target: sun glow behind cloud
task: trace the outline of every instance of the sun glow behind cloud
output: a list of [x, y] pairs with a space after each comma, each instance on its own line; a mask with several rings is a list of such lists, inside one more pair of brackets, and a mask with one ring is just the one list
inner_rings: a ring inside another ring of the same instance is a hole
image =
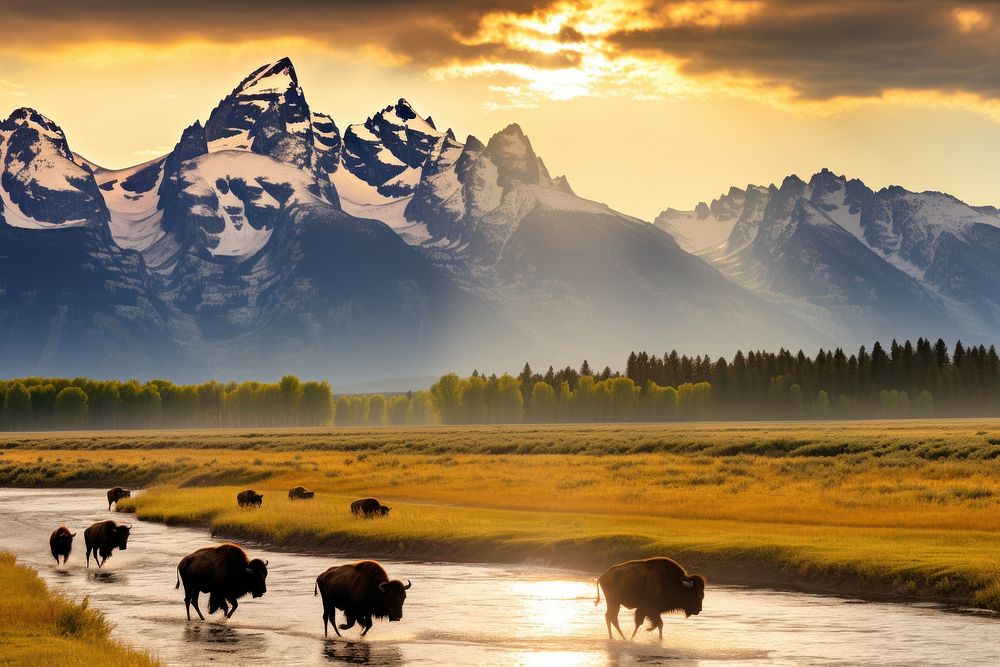
[[[489, 109], [536, 108], [550, 101], [564, 101], [584, 97], [618, 97], [639, 100], [663, 100], [681, 97], [744, 98], [795, 114], [823, 118], [867, 106], [899, 104], [959, 109], [970, 109], [1000, 120], [1000, 105], [984, 95], [963, 91], [925, 90], [888, 87], [878, 95], [843, 94], [820, 99], [811, 98], [789, 83], [734, 68], [708, 72], [687, 72], [690, 60], [651, 50], [623, 50], [611, 38], [616, 35], [667, 28], [690, 28], [711, 31], [737, 25], [759, 16], [768, 9], [764, 1], [700, 0], [660, 3], [637, 0], [589, 0], [582, 2], [558, 1], [528, 13], [494, 12], [482, 16], [473, 34], [455, 34], [455, 40], [471, 47], [493, 47], [489, 54], [475, 59], [459, 59], [427, 69], [430, 77], [437, 80], [484, 78], [491, 96], [482, 104]], [[956, 25], [963, 34], [985, 30], [991, 26], [991, 17], [974, 8], [955, 8], [952, 13]], [[551, 57], [547, 63], [533, 63], [523, 54], [540, 54]]]
[[489, 108], [535, 107], [547, 100], [563, 101], [579, 97], [622, 96], [638, 99], [657, 99], [673, 95], [708, 94], [711, 86], [679, 74], [681, 60], [653, 54], [640, 55], [620, 53], [608, 38], [615, 34], [664, 26], [688, 25], [713, 28], [740, 21], [760, 10], [762, 3], [721, 0], [697, 0], [658, 6], [652, 3], [633, 0], [591, 0], [583, 3], [560, 1], [530, 13], [498, 12], [487, 14], [480, 20], [477, 31], [472, 36], [457, 36], [461, 42], [470, 46], [499, 46], [501, 53], [531, 53], [564, 57], [565, 66], [550, 66], [528, 63], [519, 58], [508, 59], [487, 57], [474, 61], [460, 61], [430, 69], [430, 75], [439, 79], [476, 77], [499, 78], [503, 82], [489, 87], [500, 98], [487, 101]]

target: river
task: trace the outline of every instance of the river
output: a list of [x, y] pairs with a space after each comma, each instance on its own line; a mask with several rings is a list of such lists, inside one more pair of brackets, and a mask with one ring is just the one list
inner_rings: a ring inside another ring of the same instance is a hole
[[[1000, 619], [993, 615], [951, 612], [932, 605], [869, 603], [832, 597], [709, 585], [700, 617], [664, 616], [664, 642], [641, 630], [635, 642], [608, 641], [603, 618], [604, 605], [594, 608], [594, 575], [535, 565], [467, 565], [447, 563], [382, 561], [391, 578], [412, 580], [401, 623], [377, 621], [366, 638], [359, 638], [357, 626], [339, 638], [324, 640], [321, 601], [312, 595], [315, 577], [329, 566], [363, 558], [365, 554], [318, 556], [247, 546], [248, 555], [270, 560], [266, 595], [258, 599], [244, 598], [232, 620], [215, 613], [207, 622], [185, 620], [182, 591], [175, 590], [177, 562], [195, 549], [220, 542], [205, 531], [137, 521], [132, 516], [108, 513], [104, 489], [0, 489], [0, 548], [17, 554], [19, 562], [36, 568], [53, 589], [77, 601], [85, 596], [114, 623], [116, 637], [151, 651], [167, 664], [271, 665], [360, 664], [389, 665], [568, 665], [911, 664], [1000, 665]], [[85, 568], [83, 530], [93, 522], [109, 518], [135, 522], [127, 551], [114, 553], [101, 572]], [[48, 535], [62, 523], [77, 534], [69, 564], [57, 568], [48, 551]], [[626, 633], [632, 626], [631, 613], [623, 609], [620, 617]]]

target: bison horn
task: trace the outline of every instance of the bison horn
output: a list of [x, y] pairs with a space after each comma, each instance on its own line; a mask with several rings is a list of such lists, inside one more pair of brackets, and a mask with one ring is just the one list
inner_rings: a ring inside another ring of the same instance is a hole
[[265, 567], [267, 567], [269, 563], [269, 560], [265, 560], [264, 563]]
[[381, 582], [378, 587], [380, 592], [384, 592], [386, 591], [386, 587], [388, 582]]
[[412, 584], [410, 580], [407, 580], [407, 583], [405, 587], [404, 585], [404, 590], [409, 590], [407, 589], [411, 588]]
[[694, 588], [695, 584], [695, 582], [691, 579], [683, 579], [681, 583], [685, 587], [691, 589], [689, 588]]

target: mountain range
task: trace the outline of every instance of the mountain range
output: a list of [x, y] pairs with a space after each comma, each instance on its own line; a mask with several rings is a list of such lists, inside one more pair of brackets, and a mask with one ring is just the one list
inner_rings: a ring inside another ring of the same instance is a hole
[[282, 59], [254, 70], [201, 121], [184, 128], [169, 154], [130, 168], [110, 171], [75, 153], [58, 124], [32, 109], [18, 109], [0, 124], [0, 329], [6, 375], [168, 376], [177, 379], [271, 377], [289, 372], [353, 383], [377, 377], [428, 375], [454, 369], [510, 370], [526, 360], [548, 363], [615, 363], [632, 348], [727, 354], [738, 348], [849, 345], [876, 337], [954, 336], [993, 337], [999, 329], [1000, 229], [996, 209], [970, 207], [944, 194], [881, 190], [822, 171], [807, 182], [791, 176], [779, 186], [738, 188], [694, 211], [665, 210], [652, 225], [576, 194], [565, 176], [553, 177], [520, 127], [513, 123], [484, 141], [470, 135], [462, 140], [401, 98], [357, 124], [342, 125], [309, 105], [291, 61]]

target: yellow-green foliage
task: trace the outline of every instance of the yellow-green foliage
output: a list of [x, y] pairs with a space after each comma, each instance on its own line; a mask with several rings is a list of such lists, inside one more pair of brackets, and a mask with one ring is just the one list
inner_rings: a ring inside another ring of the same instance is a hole
[[0, 553], [0, 664], [41, 666], [52, 665], [77, 665], [92, 667], [97, 665], [144, 666], [159, 664], [147, 654], [138, 652], [108, 638], [111, 626], [102, 614], [88, 607], [86, 597], [80, 605], [53, 594], [33, 570], [16, 564], [14, 556], [6, 552]]

